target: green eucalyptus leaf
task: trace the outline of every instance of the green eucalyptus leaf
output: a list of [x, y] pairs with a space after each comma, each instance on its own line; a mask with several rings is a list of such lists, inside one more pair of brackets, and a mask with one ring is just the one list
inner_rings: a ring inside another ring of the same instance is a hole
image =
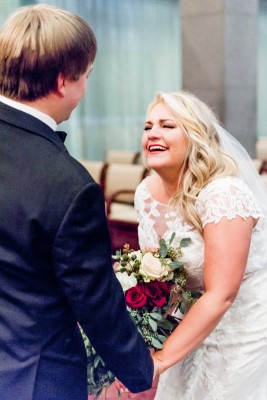
[[169, 244], [170, 246], [173, 241], [176, 235], [176, 234], [177, 233], [173, 232], [170, 239]]
[[172, 330], [173, 328], [173, 324], [167, 320], [165, 319], [161, 320], [163, 321], [158, 321], [157, 326], [158, 324], [158, 328], [159, 327], [166, 330]]
[[163, 335], [158, 334], [158, 338], [161, 343], [164, 343], [166, 341], [167, 337]]
[[186, 309], [186, 303], [185, 302], [181, 302], [179, 305], [179, 309], [182, 314], [184, 314]]
[[194, 290], [190, 290], [190, 291], [192, 298], [197, 299], [201, 297], [202, 295], [202, 293]]
[[154, 332], [158, 331], [157, 330], [157, 323], [151, 318], [149, 318], [149, 324]]
[[88, 379], [91, 384], [95, 386], [96, 386], [96, 383], [94, 379], [94, 369], [92, 366], [89, 370], [89, 377]]
[[184, 264], [183, 262], [177, 261], [173, 261], [169, 263], [168, 262], [168, 267], [169, 265], [172, 269], [176, 269], [181, 268]]
[[183, 239], [182, 239], [180, 243], [180, 247], [187, 247], [191, 242], [191, 238], [185, 238]]
[[138, 323], [134, 317], [130, 314], [130, 316], [132, 320], [135, 324], [136, 326]]
[[161, 238], [159, 241], [160, 247], [162, 245], [166, 245], [166, 242], [164, 238]]
[[154, 312], [151, 312], [150, 314], [151, 318], [152, 318], [158, 321], [161, 320], [162, 320], [162, 315], [158, 313]]
[[142, 317], [139, 315], [137, 315], [136, 318], [139, 324], [142, 320]]
[[166, 243], [164, 239], [160, 239], [159, 243], [160, 247], [159, 253], [161, 257], [165, 258], [167, 254], [168, 250]]
[[157, 339], [153, 338], [152, 337], [151, 342], [153, 347], [157, 349], [162, 349], [162, 345]]
[[191, 300], [191, 296], [190, 292], [185, 291], [185, 293], [184, 291], [182, 295], [183, 297], [186, 301], [190, 301]]

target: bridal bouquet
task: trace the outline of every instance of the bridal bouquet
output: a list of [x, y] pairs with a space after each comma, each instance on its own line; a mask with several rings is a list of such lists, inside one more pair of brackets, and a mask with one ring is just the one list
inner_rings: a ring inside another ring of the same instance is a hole
[[174, 248], [172, 245], [175, 235], [174, 233], [168, 243], [163, 239], [160, 240], [158, 250], [153, 252], [149, 251], [144, 253], [139, 250], [135, 251], [127, 245], [113, 257], [117, 261], [114, 266], [117, 278], [120, 282], [125, 294], [126, 305], [129, 313], [147, 344], [150, 348], [161, 349], [163, 344], [166, 339], [179, 323], [180, 319], [166, 313], [171, 309], [178, 311], [182, 314], [192, 305], [198, 296], [196, 292], [185, 288], [186, 282], [186, 273], [184, 269], [184, 264], [180, 259], [182, 256], [182, 249], [190, 244], [191, 239], [187, 238], [181, 240], [179, 247]]
[[[138, 250], [131, 249], [129, 245], [125, 244], [123, 249], [117, 252], [113, 259], [117, 262], [113, 263], [116, 276], [120, 283], [124, 292], [127, 309], [137, 328], [150, 348], [161, 349], [163, 344], [166, 339], [179, 323], [181, 319], [172, 315], [170, 311], [180, 311], [181, 316], [200, 296], [200, 293], [190, 290], [186, 288], [186, 273], [184, 268], [184, 264], [181, 260], [183, 253], [183, 248], [187, 247], [191, 242], [191, 238], [185, 238], [181, 240], [179, 246], [174, 248], [172, 244], [175, 237], [175, 233], [173, 233], [168, 243], [163, 238], [159, 242], [159, 248], [155, 251], [142, 252]], [[97, 398], [104, 387], [108, 387], [114, 381], [114, 377], [109, 371], [105, 370], [103, 361], [97, 355], [87, 339], [87, 354], [94, 355], [93, 359], [89, 357], [88, 376], [88, 388], [90, 394], [95, 393]]]

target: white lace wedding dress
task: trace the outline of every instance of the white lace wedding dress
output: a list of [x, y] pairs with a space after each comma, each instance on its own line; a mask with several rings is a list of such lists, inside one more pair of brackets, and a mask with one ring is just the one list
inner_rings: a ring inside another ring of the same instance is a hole
[[[218, 178], [210, 183], [200, 192], [196, 204], [196, 208], [201, 218], [203, 226], [208, 223], [218, 223], [223, 216], [231, 220], [237, 216], [259, 218], [258, 222], [253, 231], [250, 250], [245, 275], [240, 290], [233, 304], [214, 331], [202, 344], [198, 349], [194, 351], [183, 360], [162, 374], [155, 399], [164, 400], [267, 400], [267, 236], [266, 221], [257, 205], [253, 195], [245, 184], [236, 177]], [[183, 259], [187, 264], [186, 268], [190, 286], [203, 290], [203, 240], [200, 234], [180, 216], [173, 212], [169, 212], [168, 206], [160, 203], [151, 197], [144, 180], [136, 190], [135, 202], [139, 223], [139, 240], [141, 249], [148, 247], [156, 247], [161, 236], [167, 241], [175, 231], [177, 245], [182, 238], [190, 237], [192, 241], [190, 245], [183, 250]]]

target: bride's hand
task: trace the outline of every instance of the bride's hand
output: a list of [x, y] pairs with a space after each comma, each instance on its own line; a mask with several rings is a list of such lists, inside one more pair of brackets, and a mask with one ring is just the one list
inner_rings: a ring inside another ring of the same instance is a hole
[[161, 351], [156, 351], [152, 356], [154, 363], [154, 374], [153, 378], [154, 380], [156, 376], [161, 374], [162, 373], [167, 369], [164, 364], [162, 360], [161, 359]]

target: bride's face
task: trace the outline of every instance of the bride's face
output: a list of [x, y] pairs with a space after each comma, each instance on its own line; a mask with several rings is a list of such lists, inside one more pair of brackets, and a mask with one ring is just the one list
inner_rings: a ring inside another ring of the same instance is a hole
[[174, 179], [178, 179], [179, 174], [186, 156], [188, 140], [180, 125], [175, 121], [171, 113], [163, 103], [157, 103], [148, 114], [146, 119], [142, 141], [142, 145], [148, 168], [152, 169], [159, 173], [168, 171]]

